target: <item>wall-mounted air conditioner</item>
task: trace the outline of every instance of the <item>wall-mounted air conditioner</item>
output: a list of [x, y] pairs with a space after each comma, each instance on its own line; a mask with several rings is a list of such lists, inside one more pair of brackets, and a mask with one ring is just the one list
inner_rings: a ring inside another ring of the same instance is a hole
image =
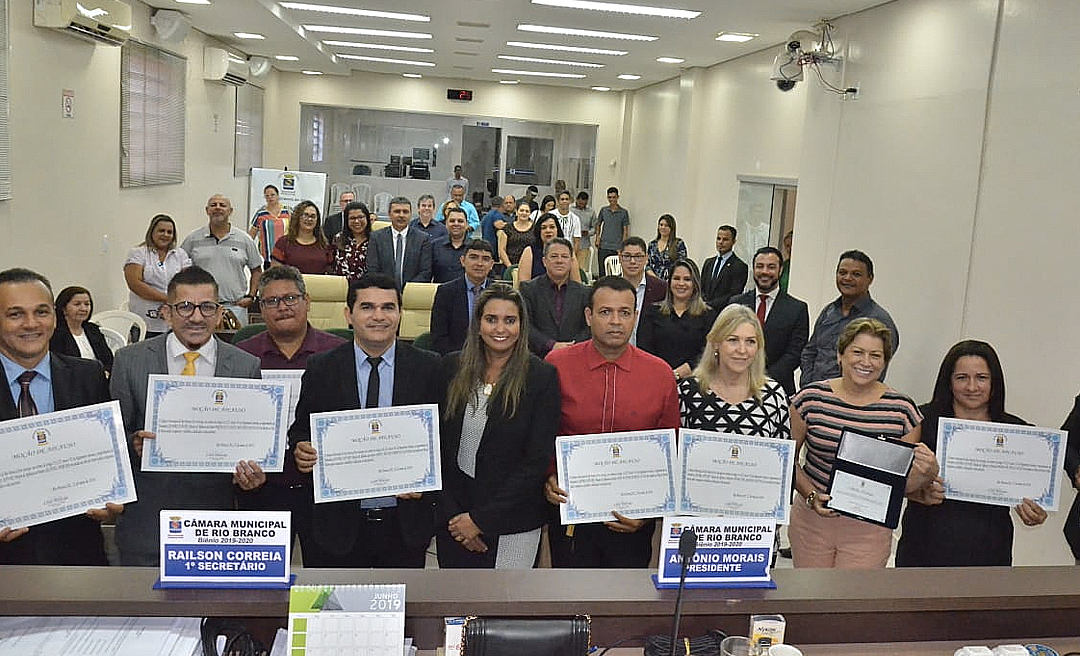
[[222, 82], [229, 85], [240, 86], [246, 83], [249, 75], [249, 65], [245, 58], [221, 48], [204, 47], [204, 79]]
[[116, 46], [122, 45], [130, 37], [131, 23], [131, 7], [120, 0], [34, 0], [34, 26], [59, 29], [78, 37]]

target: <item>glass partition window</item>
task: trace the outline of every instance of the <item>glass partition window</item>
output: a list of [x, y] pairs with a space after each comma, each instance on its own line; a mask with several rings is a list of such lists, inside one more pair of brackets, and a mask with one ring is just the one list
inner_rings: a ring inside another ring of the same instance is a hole
[[234, 139], [234, 176], [249, 176], [251, 167], [263, 167], [263, 89], [249, 84], [245, 84], [236, 88], [236, 113]]
[[507, 141], [506, 172], [506, 181], [511, 184], [540, 185], [550, 185], [552, 181], [552, 166], [554, 143], [553, 139], [513, 136], [508, 136]]

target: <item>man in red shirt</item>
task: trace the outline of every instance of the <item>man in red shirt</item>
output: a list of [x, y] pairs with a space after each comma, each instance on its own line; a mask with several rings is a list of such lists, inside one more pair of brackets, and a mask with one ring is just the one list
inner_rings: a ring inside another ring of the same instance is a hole
[[[619, 276], [605, 276], [595, 282], [584, 314], [593, 339], [565, 348], [551, 351], [546, 359], [558, 369], [562, 399], [560, 435], [569, 435], [677, 428], [680, 421], [677, 389], [669, 366], [662, 360], [628, 343], [637, 321], [636, 291], [631, 283]], [[649, 566], [655, 519], [630, 519], [612, 510], [613, 521], [564, 527], [556, 520], [549, 532], [553, 566], [592, 568], [643, 568]], [[552, 473], [545, 486], [546, 498], [555, 505], [566, 501], [566, 492], [558, 487], [556, 476]]]

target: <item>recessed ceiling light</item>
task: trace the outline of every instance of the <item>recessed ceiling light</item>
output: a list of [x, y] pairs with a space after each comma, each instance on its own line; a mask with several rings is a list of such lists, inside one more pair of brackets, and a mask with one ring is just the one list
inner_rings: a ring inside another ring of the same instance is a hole
[[517, 29], [521, 31], [555, 34], [574, 36], [639, 41], [656, 41], [659, 37], [646, 35], [626, 34], [611, 32], [557, 27], [528, 24], [518, 24]]
[[254, 33], [238, 32], [234, 32], [233, 35], [241, 39], [256, 40], [260, 40], [265, 39], [264, 35]]
[[595, 91], [600, 91], [604, 92], [609, 91], [612, 89], [610, 87], [602, 86], [594, 86], [590, 88]]
[[740, 42], [750, 41], [760, 35], [759, 34], [751, 33], [724, 32], [720, 32], [716, 38], [717, 41]]
[[300, 57], [289, 55], [276, 55], [274, 59], [281, 61], [298, 61]]
[[641, 75], [631, 74], [621, 74], [617, 75], [618, 79], [627, 80], [637, 80], [641, 78]]
[[661, 63], [678, 64], [682, 63], [686, 60], [682, 58], [668, 57], [660, 57], [655, 60]]
[[308, 70], [303, 70], [302, 73], [306, 75], [313, 75], [315, 76], [324, 74], [320, 71]]
[[427, 48], [400, 46], [380, 44], [361, 43], [348, 41], [328, 40], [324, 40], [321, 42], [327, 45], [365, 49], [372, 49], [393, 51], [421, 53], [433, 53], [433, 49]]
[[532, 4], [566, 8], [604, 11], [629, 14], [671, 18], [692, 19], [698, 16], [703, 12], [697, 11], [638, 5], [633, 5], [585, 0], [532, 0]]
[[503, 55], [498, 55], [498, 59], [535, 63], [540, 63], [561, 65], [591, 68], [603, 68], [603, 64], [590, 63], [540, 58], [523, 57]]
[[579, 79], [587, 77], [583, 74], [561, 73], [504, 69], [491, 69], [491, 72], [509, 75], [522, 75], [544, 77], [568, 78]]
[[312, 11], [335, 14], [388, 19], [419, 22], [430, 22], [430, 17], [425, 15], [369, 10], [318, 4], [294, 2], [281, 2], [280, 5], [284, 8], [297, 10]]
[[627, 51], [571, 46], [514, 41], [509, 41], [505, 44], [508, 46], [534, 49], [558, 51], [572, 52], [586, 54], [612, 55], [619, 56], [629, 54]]
[[417, 66], [434, 67], [436, 63], [420, 61], [389, 58], [375, 57], [335, 53], [336, 56], [344, 59], [366, 61], [384, 63], [400, 64]]
[[396, 38], [432, 39], [431, 33], [408, 32], [385, 30], [331, 26], [315, 25], [304, 25], [303, 29], [311, 32], [324, 33], [350, 34], [354, 35], [373, 36], [383, 36]]
[[174, 0], [178, 3], [183, 4], [190, 4], [207, 5], [211, 4], [209, 0]]
[[500, 80], [499, 83], [502, 84], [511, 85], [515, 85], [519, 83], [519, 81], [517, 80]]
[[421, 74], [413, 73], [403, 73], [402, 76], [406, 78], [415, 79], [419, 79], [423, 77]]

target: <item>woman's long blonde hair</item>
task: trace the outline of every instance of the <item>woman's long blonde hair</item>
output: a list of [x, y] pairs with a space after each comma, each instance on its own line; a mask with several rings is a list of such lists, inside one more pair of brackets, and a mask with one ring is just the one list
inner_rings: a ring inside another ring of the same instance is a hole
[[767, 378], [765, 363], [765, 346], [762, 328], [757, 316], [749, 307], [739, 304], [731, 304], [724, 308], [720, 313], [706, 337], [705, 349], [693, 374], [702, 392], [710, 389], [712, 381], [720, 368], [718, 346], [744, 324], [753, 326], [759, 347], [748, 371], [750, 392], [760, 402]]

